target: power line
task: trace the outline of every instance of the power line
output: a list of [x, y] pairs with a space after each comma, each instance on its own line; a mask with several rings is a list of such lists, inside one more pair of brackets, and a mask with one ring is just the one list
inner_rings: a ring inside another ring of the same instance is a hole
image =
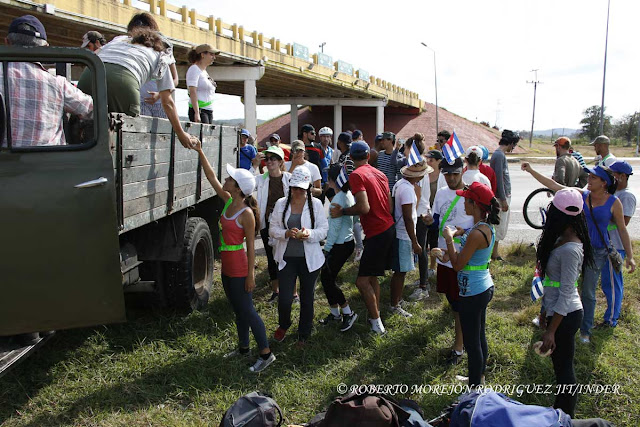
[[539, 69], [535, 69], [530, 71], [535, 73], [535, 76], [534, 81], [527, 81], [527, 83], [532, 84], [534, 84], [533, 110], [531, 128], [530, 138], [529, 145], [530, 149], [532, 146], [532, 138], [534, 129], [535, 111], [536, 99], [537, 85], [543, 83], [539, 81], [538, 82], [537, 73]]

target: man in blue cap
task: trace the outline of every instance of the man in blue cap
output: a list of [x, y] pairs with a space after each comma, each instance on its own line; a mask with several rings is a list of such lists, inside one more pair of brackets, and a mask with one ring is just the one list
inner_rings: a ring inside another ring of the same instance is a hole
[[252, 164], [253, 159], [257, 156], [257, 149], [251, 144], [249, 142], [251, 138], [251, 133], [246, 129], [242, 129], [240, 137], [239, 160], [239, 167], [247, 170], [251, 170]]
[[[623, 287], [624, 289], [622, 269], [619, 273], [610, 267], [610, 263], [606, 262], [602, 270], [601, 277], [601, 285], [607, 301], [607, 308], [604, 314], [604, 322], [599, 326], [612, 327], [616, 327], [620, 313], [623, 296]], [[617, 181], [617, 185], [615, 195], [622, 202], [625, 225], [628, 225], [636, 209], [636, 198], [634, 194], [628, 190], [628, 179], [633, 173], [632, 167], [625, 161], [618, 160], [609, 166]], [[624, 259], [626, 255], [617, 227], [614, 223], [610, 223], [607, 228], [610, 238], [611, 243]]]
[[[12, 147], [33, 146], [46, 145], [67, 145], [62, 119], [65, 112], [81, 118], [89, 118], [93, 111], [93, 101], [91, 97], [83, 93], [63, 77], [52, 75], [38, 63], [28, 62], [13, 62], [8, 64], [8, 82], [9, 94], [4, 94], [4, 71], [0, 66], [0, 94], [10, 103], [11, 143]], [[31, 15], [26, 15], [14, 19], [11, 23], [5, 40], [8, 45], [28, 47], [48, 47], [46, 30], [37, 18]], [[9, 143], [3, 140], [1, 144], [5, 146]]]

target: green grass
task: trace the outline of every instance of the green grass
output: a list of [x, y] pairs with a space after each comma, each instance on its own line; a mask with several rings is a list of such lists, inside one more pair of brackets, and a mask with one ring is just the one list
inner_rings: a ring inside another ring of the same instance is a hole
[[[453, 317], [444, 299], [437, 294], [408, 308], [415, 315], [410, 320], [388, 315], [389, 276], [383, 282], [383, 319], [390, 333], [381, 338], [369, 334], [364, 306], [353, 283], [356, 273], [355, 265], [348, 263], [342, 275], [343, 289], [360, 318], [352, 330], [343, 334], [334, 328], [317, 326], [304, 351], [295, 348], [295, 334], [298, 311], [294, 309], [294, 325], [285, 341], [272, 347], [278, 359], [268, 370], [259, 375], [250, 374], [247, 368], [255, 359], [224, 360], [222, 356], [237, 344], [232, 312], [217, 281], [208, 310], [183, 317], [143, 310], [132, 311], [127, 324], [60, 332], [42, 349], [0, 380], [0, 422], [7, 426], [26, 425], [144, 426], [151, 425], [217, 425], [224, 410], [243, 394], [255, 390], [270, 392], [283, 409], [289, 423], [303, 424], [325, 408], [337, 394], [337, 384], [405, 384], [409, 387], [422, 385], [455, 384], [455, 374], [466, 374], [466, 356], [462, 365], [451, 367], [444, 365], [444, 357], [452, 342]], [[554, 384], [551, 359], [540, 359], [529, 348], [542, 334], [529, 323], [540, 307], [529, 302], [529, 290], [533, 269], [533, 248], [515, 244], [507, 252], [506, 263], [494, 263], [491, 269], [496, 285], [494, 299], [489, 305], [487, 331], [490, 353], [486, 377], [488, 385]], [[600, 416], [619, 425], [635, 425], [640, 408], [640, 361], [637, 355], [640, 336], [638, 273], [625, 276], [626, 292], [621, 322], [615, 330], [596, 330], [592, 345], [578, 346], [576, 365], [578, 381], [585, 384], [620, 384], [620, 394], [583, 394], [578, 399], [577, 415], [581, 418]], [[429, 417], [434, 417], [454, 399], [454, 395], [408, 393], [397, 397], [409, 397], [417, 400]], [[271, 290], [260, 284], [254, 298], [270, 336], [277, 326], [277, 309], [264, 303]], [[514, 397], [522, 402], [550, 406], [554, 396], [525, 393]], [[315, 307], [316, 320], [325, 315], [329, 309], [319, 284]], [[605, 304], [600, 294], [595, 319], [601, 319]], [[266, 270], [266, 260], [261, 256], [259, 272]], [[262, 285], [266, 278], [263, 272], [256, 281]], [[407, 284], [415, 279], [414, 273], [408, 276]]]

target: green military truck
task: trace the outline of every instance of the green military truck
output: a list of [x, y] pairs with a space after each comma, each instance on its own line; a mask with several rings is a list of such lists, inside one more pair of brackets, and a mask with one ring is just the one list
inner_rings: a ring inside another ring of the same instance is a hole
[[[0, 253], [0, 374], [47, 339], [49, 331], [125, 321], [124, 293], [134, 293], [154, 298], [185, 313], [207, 305], [212, 282], [220, 203], [201, 169], [197, 153], [182, 146], [177, 139], [168, 120], [146, 117], [131, 117], [107, 112], [104, 66], [97, 56], [87, 50], [64, 48], [22, 48], [0, 47], [2, 97], [0, 111], [0, 127], [3, 143], [0, 149], [0, 225], [2, 232]], [[8, 62], [42, 62], [51, 73], [66, 74], [80, 65], [92, 68], [94, 79], [94, 119], [82, 121], [67, 116], [64, 121], [66, 145], [13, 146], [8, 130], [20, 126], [19, 119], [11, 116], [9, 99], [16, 86], [6, 81]], [[225, 163], [237, 164], [238, 128], [185, 122], [181, 124], [187, 132], [200, 138], [206, 153], [222, 179], [226, 173]]]

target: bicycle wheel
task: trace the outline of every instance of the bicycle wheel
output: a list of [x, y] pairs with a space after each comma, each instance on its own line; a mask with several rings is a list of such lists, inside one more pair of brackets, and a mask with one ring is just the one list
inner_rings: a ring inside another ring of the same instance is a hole
[[548, 206], [552, 199], [554, 192], [547, 188], [540, 188], [533, 191], [525, 200], [523, 208], [523, 215], [525, 220], [528, 225], [535, 229], [541, 229], [544, 227], [546, 219]]

